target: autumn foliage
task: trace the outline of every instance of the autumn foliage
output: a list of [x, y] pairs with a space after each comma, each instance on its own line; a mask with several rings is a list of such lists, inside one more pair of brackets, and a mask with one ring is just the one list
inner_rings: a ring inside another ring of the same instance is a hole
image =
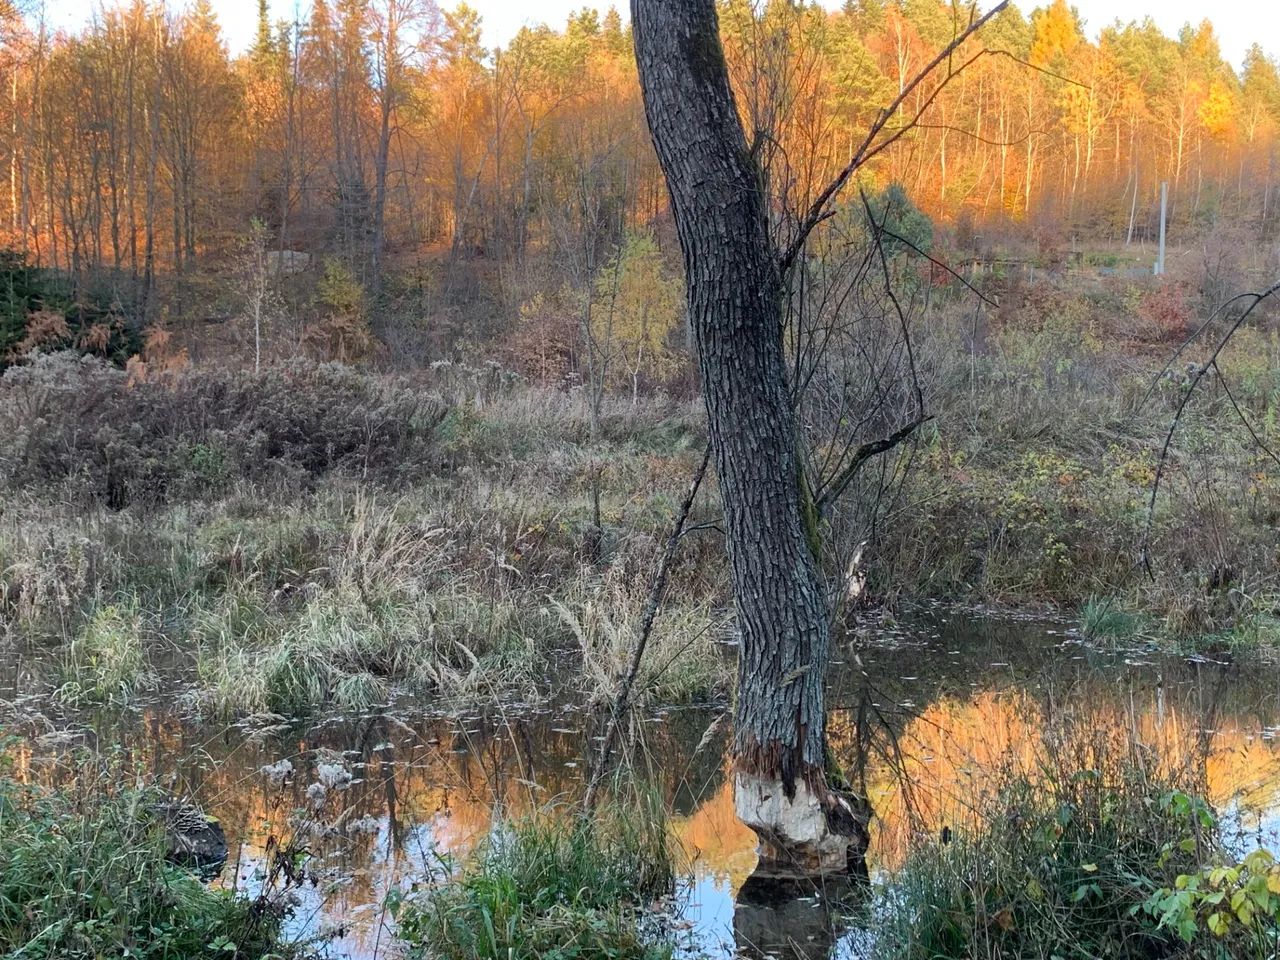
[[[309, 272], [323, 284], [340, 271], [362, 309], [321, 305], [304, 317], [301, 350], [350, 361], [369, 354], [379, 327], [373, 305], [429, 318], [431, 344], [514, 333], [516, 352], [551, 372], [601, 328], [600, 303], [611, 301], [610, 265], [630, 263], [624, 285], [646, 284], [660, 316], [624, 311], [614, 373], [632, 386], [661, 364], [678, 264], [665, 217], [666, 193], [644, 123], [628, 28], [616, 10], [576, 12], [562, 28], [524, 28], [500, 49], [485, 49], [479, 15], [464, 4], [444, 11], [431, 0], [317, 0], [303, 19], [270, 23], [264, 8], [252, 47], [233, 54], [207, 1], [182, 10], [135, 0], [108, 7], [76, 33], [53, 32], [37, 17], [10, 12], [2, 47], [12, 81], [0, 115], [10, 188], [0, 198], [1, 239], [28, 264], [72, 279], [71, 300], [114, 302], [136, 336], [156, 321], [225, 313], [200, 285], [236, 251], [255, 217], [265, 226], [278, 273]], [[1280, 79], [1275, 62], [1255, 46], [1240, 66], [1226, 62], [1208, 21], [1167, 38], [1150, 22], [1108, 25], [1093, 42], [1065, 0], [1025, 13], [1011, 6], [956, 54], [967, 66], [934, 99], [919, 126], [862, 173], [879, 190], [896, 183], [936, 225], [961, 225], [966, 255], [981, 255], [1002, 237], [1023, 236], [1052, 249], [1068, 238], [1148, 240], [1157, 229], [1159, 183], [1170, 184], [1172, 224], [1184, 232], [1226, 215], [1266, 228], [1275, 213], [1270, 188], [1280, 121]], [[802, 210], [849, 158], [878, 112], [967, 23], [967, 11], [933, 0], [851, 0], [841, 8], [724, 0], [720, 24], [740, 102], [779, 212]], [[544, 350], [519, 345], [536, 316], [579, 340]], [[100, 350], [104, 334], [73, 324], [62, 339]], [[904, 121], [927, 103], [927, 84], [901, 107]]]

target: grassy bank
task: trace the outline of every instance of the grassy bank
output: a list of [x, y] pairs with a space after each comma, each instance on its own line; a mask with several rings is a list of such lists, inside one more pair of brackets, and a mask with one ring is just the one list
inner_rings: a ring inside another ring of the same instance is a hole
[[[1280, 343], [1266, 319], [1238, 331], [1185, 409], [1170, 447], [1148, 538], [1147, 511], [1161, 449], [1182, 396], [1227, 325], [1223, 320], [1173, 360], [1175, 350], [1196, 324], [1188, 286], [1112, 279], [1087, 286], [1042, 283], [1002, 288], [999, 312], [962, 315], [943, 306], [920, 335], [923, 366], [935, 420], [924, 428], [918, 446], [898, 461], [901, 477], [890, 502], [880, 508], [867, 554], [873, 590], [883, 597], [959, 599], [1013, 605], [1049, 603], [1068, 610], [1116, 613], [1149, 634], [1171, 636], [1229, 632], [1249, 636], [1280, 598], [1275, 540], [1280, 504], [1274, 450], [1280, 383]], [[1113, 616], [1108, 633], [1122, 625]]]
[[207, 887], [195, 874], [169, 861], [164, 824], [156, 811], [165, 797], [150, 787], [121, 786], [132, 778], [109, 761], [83, 759], [61, 773], [62, 786], [39, 786], [16, 777], [19, 749], [0, 740], [0, 956], [41, 960], [94, 960], [107, 956], [156, 960], [180, 957], [192, 960], [287, 960], [304, 956], [281, 937], [283, 913], [265, 901], [252, 901]]
[[[581, 397], [531, 389], [474, 394], [474, 383], [447, 370], [431, 383], [406, 384], [332, 367], [296, 367], [253, 376], [212, 370], [189, 373], [177, 382], [127, 385], [123, 374], [94, 362], [55, 357], [9, 372], [0, 388], [0, 487], [0, 628], [64, 702], [132, 702], [160, 688], [181, 690], [193, 709], [215, 714], [357, 709], [407, 691], [443, 701], [543, 696], [570, 661], [587, 697], [608, 685], [626, 661], [658, 548], [704, 442], [692, 407], [664, 401], [607, 404], [594, 433]], [[650, 694], [670, 701], [720, 695], [726, 674], [714, 644], [723, 637], [725, 596], [719, 544], [706, 535], [686, 546], [643, 682]], [[311, 405], [322, 413], [291, 414], [297, 405]]]

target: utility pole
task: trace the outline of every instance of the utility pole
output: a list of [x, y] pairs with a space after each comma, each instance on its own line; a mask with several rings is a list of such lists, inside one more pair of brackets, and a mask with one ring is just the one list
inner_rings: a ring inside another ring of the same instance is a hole
[[1167, 181], [1161, 181], [1161, 206], [1160, 221], [1159, 250], [1155, 268], [1155, 275], [1163, 275], [1165, 271], [1166, 229], [1167, 199]]

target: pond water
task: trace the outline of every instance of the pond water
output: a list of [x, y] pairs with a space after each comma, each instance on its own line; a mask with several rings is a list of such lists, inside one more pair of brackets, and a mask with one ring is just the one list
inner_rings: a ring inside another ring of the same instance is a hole
[[[294, 921], [300, 931], [332, 931], [332, 955], [367, 960], [395, 955], [382, 903], [388, 892], [444, 870], [449, 856], [462, 854], [491, 827], [496, 815], [574, 799], [582, 788], [588, 722], [577, 703], [504, 709], [449, 718], [404, 708], [304, 723], [211, 724], [192, 721], [158, 703], [129, 714], [54, 718], [31, 703], [25, 728], [30, 740], [19, 769], [81, 742], [104, 751], [117, 747], [158, 781], [196, 798], [223, 823], [232, 854], [220, 882], [250, 888], [270, 836], [282, 832], [291, 810], [305, 805], [319, 763], [342, 763], [355, 779], [341, 795], [340, 842], [327, 843], [320, 885], [305, 887]], [[840, 647], [831, 672], [831, 738], [838, 754], [852, 756], [859, 722], [874, 728], [878, 746], [869, 759], [866, 782], [877, 814], [869, 860], [873, 872], [899, 863], [913, 830], [969, 803], [990, 766], [1034, 754], [1042, 717], [1074, 711], [1166, 749], [1205, 744], [1210, 797], [1242, 832], [1272, 846], [1280, 823], [1280, 670], [1131, 651], [1101, 653], [1078, 642], [1064, 623], [939, 612], [891, 629], [882, 627]], [[783, 891], [749, 880], [755, 865], [754, 836], [735, 819], [724, 757], [729, 725], [722, 704], [655, 711], [638, 726], [632, 761], [658, 776], [674, 814], [674, 829], [692, 862], [692, 883], [678, 907], [681, 950], [693, 956], [864, 956], [868, 934], [832, 924], [822, 897], [809, 890]], [[289, 759], [296, 773], [275, 785], [262, 767]], [[12, 701], [22, 678], [0, 679], [0, 697]]]

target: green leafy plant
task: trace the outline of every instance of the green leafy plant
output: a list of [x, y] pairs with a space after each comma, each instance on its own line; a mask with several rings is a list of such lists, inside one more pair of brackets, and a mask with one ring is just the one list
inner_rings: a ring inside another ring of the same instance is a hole
[[1160, 927], [1175, 931], [1184, 942], [1191, 944], [1208, 932], [1217, 942], [1219, 956], [1271, 958], [1280, 944], [1280, 866], [1269, 851], [1258, 848], [1238, 863], [1207, 867], [1192, 873], [1179, 875], [1171, 887], [1163, 887], [1153, 893], [1143, 905], [1143, 910], [1158, 921]]

